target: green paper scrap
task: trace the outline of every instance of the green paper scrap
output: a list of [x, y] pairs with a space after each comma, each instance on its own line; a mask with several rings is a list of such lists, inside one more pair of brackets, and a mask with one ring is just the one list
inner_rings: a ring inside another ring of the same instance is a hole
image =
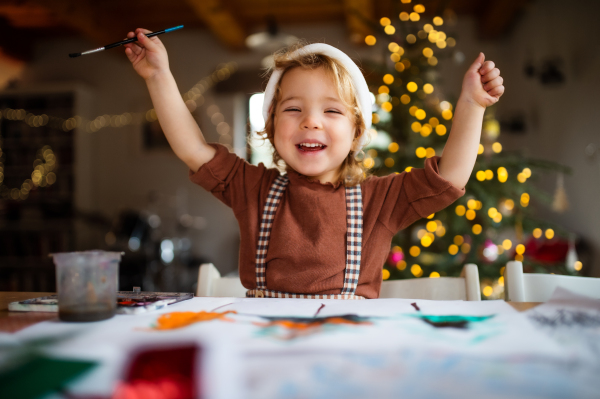
[[97, 363], [89, 361], [56, 359], [42, 356], [37, 356], [25, 364], [15, 369], [0, 375], [0, 399], [36, 399], [53, 392], [56, 392], [64, 388], [68, 383], [91, 369], [97, 365]]

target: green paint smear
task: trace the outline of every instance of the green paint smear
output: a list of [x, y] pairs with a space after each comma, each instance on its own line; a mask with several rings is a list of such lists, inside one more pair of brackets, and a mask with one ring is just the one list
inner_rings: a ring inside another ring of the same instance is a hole
[[411, 315], [414, 317], [425, 319], [432, 322], [437, 323], [446, 323], [469, 322], [479, 322], [487, 320], [491, 318], [495, 317], [495, 315], [483, 316], [472, 316], [450, 315], [443, 315], [439, 316], [431, 315]]
[[472, 316], [450, 315], [445, 316], [423, 315], [412, 315], [412, 317], [416, 317], [422, 320], [426, 323], [429, 324], [435, 328], [447, 328], [466, 329], [470, 327], [468, 323], [476, 323], [484, 321], [494, 317], [494, 315], [486, 316]]
[[95, 362], [54, 359], [42, 356], [39, 356], [32, 359], [22, 366], [3, 374], [0, 374], [0, 399], [31, 399], [38, 398], [46, 394], [58, 391], [67, 385], [67, 383], [96, 366]]

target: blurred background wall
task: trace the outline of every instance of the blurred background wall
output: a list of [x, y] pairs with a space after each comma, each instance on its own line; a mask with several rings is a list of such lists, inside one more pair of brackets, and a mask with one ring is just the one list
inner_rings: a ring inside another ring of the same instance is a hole
[[[130, 113], [145, 113], [152, 108], [145, 84], [133, 71], [121, 48], [70, 60], [67, 55], [119, 40], [131, 29], [141, 27], [156, 30], [185, 23], [185, 29], [160, 36], [168, 51], [171, 69], [183, 93], [225, 64], [235, 62], [235, 74], [206, 90], [194, 113], [208, 141], [219, 141], [220, 135], [210, 117], [217, 111], [231, 127], [231, 148], [244, 155], [249, 95], [262, 89], [261, 62], [267, 53], [246, 48], [243, 40], [248, 34], [264, 31], [275, 23], [279, 32], [312, 41], [322, 41], [342, 49], [356, 60], [378, 59], [381, 53], [376, 46], [365, 46], [363, 38], [370, 25], [360, 26], [348, 10], [353, 4], [375, 22], [394, 11], [397, 1], [322, 1], [258, 2], [214, 1], [222, 6], [215, 12], [204, 9], [201, 2], [179, 0], [122, 5], [118, 2], [61, 2], [57, 6], [38, 1], [9, 1], [0, 6], [2, 30], [11, 34], [1, 34], [0, 98], [30, 93], [69, 91], [75, 93], [75, 110], [83, 118]], [[6, 196], [0, 199], [1, 230], [7, 247], [0, 257], [0, 290], [53, 290], [51, 264], [42, 252], [36, 257], [14, 250], [10, 239], [28, 233], [28, 222], [39, 220], [31, 229], [38, 232], [51, 227], [55, 220], [71, 219], [69, 244], [46, 250], [124, 249], [132, 263], [122, 264], [131, 271], [122, 281], [122, 289], [130, 289], [128, 285], [143, 285], [145, 289], [192, 290], [199, 262], [211, 261], [225, 274], [237, 270], [238, 225], [231, 211], [205, 191], [189, 182], [186, 166], [164, 145], [144, 145], [146, 124], [128, 124], [122, 127], [106, 126], [93, 133], [82, 128], [75, 129], [73, 209], [54, 218], [11, 205], [14, 199]], [[453, 9], [456, 15], [455, 34], [461, 56], [442, 61], [439, 68], [444, 94], [457, 97], [465, 70], [480, 50], [497, 63], [505, 80], [506, 92], [497, 108], [496, 117], [504, 124], [500, 140], [505, 149], [519, 149], [529, 156], [556, 161], [573, 169], [564, 182], [571, 208], [562, 214], [540, 207], [539, 215], [562, 225], [589, 243], [591, 264], [585, 264], [586, 274], [600, 277], [600, 135], [594, 111], [598, 104], [600, 56], [595, 43], [595, 19], [600, 8], [594, 0], [540, 1], [483, 1], [422, 1], [428, 11]], [[527, 68], [543, 68], [545, 62], [555, 60], [565, 81], [549, 85], [526, 73]], [[161, 259], [161, 253], [170, 250], [187, 254], [178, 269]], [[556, 175], [550, 175], [538, 184], [552, 195], [557, 183]], [[228, 30], [240, 29], [244, 34], [229, 34], [220, 21], [234, 21]], [[138, 248], [129, 240], [136, 227], [141, 232]], [[144, 239], [154, 244], [144, 248]]]

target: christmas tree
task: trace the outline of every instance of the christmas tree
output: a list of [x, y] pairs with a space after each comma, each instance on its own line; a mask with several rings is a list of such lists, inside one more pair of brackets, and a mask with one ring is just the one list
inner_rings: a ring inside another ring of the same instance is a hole
[[[477, 160], [471, 178], [466, 187], [466, 195], [444, 210], [414, 224], [395, 236], [388, 261], [384, 267], [384, 280], [420, 277], [458, 276], [465, 262], [478, 264], [483, 295], [489, 299], [503, 296], [503, 269], [509, 259], [523, 261], [528, 271], [574, 274], [582, 268], [575, 256], [569, 256], [567, 262], [541, 262], [529, 252], [559, 236], [567, 236], [568, 232], [545, 221], [536, 219], [532, 207], [551, 203], [552, 197], [531, 183], [542, 173], [569, 173], [568, 168], [551, 162], [529, 159], [516, 152], [503, 151], [499, 138], [500, 128], [492, 107], [486, 110]], [[424, 159], [441, 154], [451, 128], [454, 108], [452, 98], [443, 98], [439, 84], [438, 62], [445, 58], [460, 61], [462, 53], [457, 51], [457, 41], [448, 32], [449, 22], [456, 19], [450, 10], [425, 22], [423, 17], [424, 5], [401, 4], [396, 18], [382, 18], [375, 29], [381, 34], [366, 36], [365, 41], [368, 45], [381, 47], [383, 62], [366, 64], [368, 82], [375, 99], [370, 145], [365, 150], [364, 165], [378, 175], [408, 172], [414, 167], [423, 167]], [[558, 192], [556, 208], [565, 207], [564, 190]]]

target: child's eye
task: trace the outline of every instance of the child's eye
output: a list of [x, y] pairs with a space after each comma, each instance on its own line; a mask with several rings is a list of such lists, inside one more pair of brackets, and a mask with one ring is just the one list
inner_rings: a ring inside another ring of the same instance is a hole
[[299, 112], [300, 110], [299, 108], [291, 107], [292, 108], [288, 108], [283, 111], [285, 112], [294, 111]]
[[341, 114], [343, 113], [337, 110], [333, 109], [331, 110], [324, 111], [327, 113], [332, 113]]

